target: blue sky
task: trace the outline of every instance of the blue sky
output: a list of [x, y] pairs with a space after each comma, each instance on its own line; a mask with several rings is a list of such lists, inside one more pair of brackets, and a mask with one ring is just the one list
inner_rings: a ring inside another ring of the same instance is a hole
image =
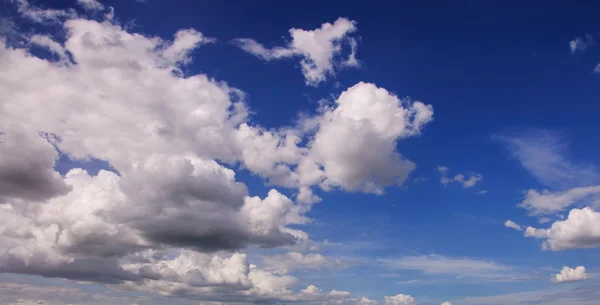
[[268, 303], [422, 305], [564, 304], [589, 305], [598, 303], [600, 236], [600, 142], [596, 140], [600, 71], [600, 29], [593, 2], [564, 3], [501, 1], [412, 2], [232, 1], [36, 1], [14, 0], [0, 4], [0, 114], [6, 118], [0, 125], [0, 221], [0, 290], [0, 304], [190, 304]]

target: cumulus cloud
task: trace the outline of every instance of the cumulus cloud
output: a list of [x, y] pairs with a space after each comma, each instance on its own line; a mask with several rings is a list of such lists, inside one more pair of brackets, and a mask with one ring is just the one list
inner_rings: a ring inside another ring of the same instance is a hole
[[[446, 185], [452, 182], [456, 182], [462, 185], [463, 188], [470, 188], [474, 186], [478, 183], [483, 180], [483, 176], [479, 174], [475, 173], [468, 173], [469, 177], [466, 178], [465, 174], [458, 174], [451, 178], [448, 175], [449, 168], [445, 166], [438, 166], [437, 169], [441, 176], [440, 182], [444, 185]], [[486, 191], [480, 194], [484, 194]]]
[[[266, 248], [281, 247], [311, 249], [309, 234], [290, 226], [309, 222], [306, 214], [319, 198], [312, 192], [314, 188], [380, 193], [388, 186], [401, 184], [416, 166], [397, 151], [398, 140], [418, 135], [433, 116], [432, 106], [400, 98], [384, 89], [368, 83], [359, 83], [343, 92], [334, 102], [303, 122], [308, 129], [295, 126], [272, 130], [249, 124], [244, 92], [202, 74], [185, 75], [181, 68], [192, 60], [193, 50], [214, 40], [193, 29], [178, 30], [171, 41], [132, 32], [105, 16], [103, 21], [85, 19], [69, 10], [43, 10], [21, 0], [14, 5], [23, 17], [39, 22], [55, 22], [66, 36], [61, 40], [45, 34], [24, 35], [25, 43], [0, 45], [0, 175], [0, 272], [25, 274], [111, 284], [115, 287], [207, 301], [230, 302], [296, 301], [337, 298], [346, 303], [360, 301], [351, 295], [337, 296], [318, 292], [317, 288], [296, 292], [292, 289], [299, 279], [276, 270], [339, 265], [339, 261], [312, 253], [294, 253], [272, 258], [269, 270], [250, 264], [242, 250], [250, 246]], [[330, 57], [320, 52], [336, 54], [340, 43], [355, 24], [344, 20], [315, 31], [293, 30], [290, 48], [302, 54], [308, 80], [320, 81], [321, 74], [333, 73]], [[295, 192], [298, 203], [275, 188], [262, 196], [253, 196], [245, 184], [237, 180], [235, 169], [240, 166], [268, 180], [272, 185], [290, 188]], [[91, 174], [80, 168], [72, 168], [63, 177], [53, 169], [59, 156], [81, 162], [92, 159], [107, 161], [111, 169]], [[38, 58], [28, 49], [32, 46], [45, 47], [59, 58]], [[87, 0], [79, 3], [93, 10], [101, 4]]]
[[593, 36], [589, 34], [587, 34], [583, 37], [577, 37], [570, 41], [569, 43], [569, 47], [572, 54], [576, 52], [582, 52], [595, 45], [595, 42]]
[[452, 305], [450, 302], [446, 301], [447, 302], [444, 302], [440, 305]]
[[279, 131], [271, 131], [241, 124], [238, 134], [238, 142], [242, 143], [241, 161], [245, 167], [278, 185], [298, 188], [298, 201], [312, 203], [321, 200], [312, 193], [312, 186], [317, 186], [324, 190], [336, 188], [354, 192], [383, 193], [385, 187], [402, 184], [415, 167], [414, 163], [406, 159], [397, 151], [398, 140], [419, 135], [426, 124], [433, 120], [433, 110], [431, 106], [415, 101], [402, 100], [388, 91], [373, 84], [360, 82], [341, 93], [333, 105], [323, 107], [319, 113], [312, 117], [304, 118], [299, 125], [311, 123], [311, 131], [305, 136], [309, 139], [306, 147], [297, 146], [303, 134], [298, 127]]
[[[69, 51], [74, 61], [57, 62], [32, 56], [26, 49], [3, 45], [0, 54], [0, 91], [4, 97], [0, 106], [2, 139], [0, 159], [1, 201], [9, 203], [0, 206], [1, 232], [0, 271], [127, 285], [143, 290], [152, 288], [168, 294], [172, 283], [180, 283], [184, 292], [199, 293], [203, 286], [233, 285], [260, 295], [261, 289], [253, 284], [279, 278], [257, 269], [250, 272], [247, 262], [236, 254], [226, 259], [210, 252], [241, 249], [249, 245], [268, 247], [294, 244], [302, 232], [285, 227], [303, 217], [293, 201], [274, 189], [264, 198], [249, 196], [246, 186], [235, 179], [235, 172], [215, 160], [234, 162], [238, 158], [237, 127], [247, 116], [240, 91], [202, 75], [183, 76], [173, 72], [188, 61], [189, 52], [207, 40], [196, 30], [180, 30], [170, 42], [129, 32], [114, 23], [71, 18], [62, 24], [67, 35], [64, 45], [57, 45], [40, 36], [32, 36], [32, 44], [43, 45], [57, 52]], [[53, 170], [59, 151], [73, 159], [83, 160], [91, 158], [106, 160], [118, 173], [101, 170], [95, 177], [80, 169], [71, 169], [64, 178]], [[133, 260], [148, 251], [169, 251], [170, 255], [145, 256], [145, 264], [133, 264]], [[19, 8], [27, 18], [29, 13], [21, 2]], [[295, 281], [290, 277], [279, 285]], [[185, 262], [194, 262], [195, 268]]]
[[70, 188], [63, 180], [60, 174], [53, 169], [55, 161], [59, 154], [55, 148], [46, 138], [34, 131], [26, 131], [25, 126], [17, 124], [9, 124], [0, 130], [0, 166], [0, 204], [8, 201], [17, 200], [42, 201], [68, 192]]
[[310, 150], [304, 164], [299, 165], [299, 173], [306, 178], [306, 182], [320, 182], [322, 187], [338, 186], [345, 190], [381, 193], [385, 186], [404, 183], [409, 173], [416, 167], [414, 163], [402, 157], [396, 150], [397, 140], [420, 134], [423, 127], [432, 120], [433, 112], [432, 107], [419, 102], [410, 103], [402, 100], [387, 91], [372, 84], [361, 82], [342, 93], [336, 101], [335, 108], [327, 109], [322, 115], [318, 130], [309, 146]]
[[588, 279], [588, 275], [584, 266], [579, 266], [573, 269], [567, 266], [564, 266], [560, 273], [556, 274], [551, 278], [552, 282], [557, 283], [562, 283], [569, 282], [580, 281]]
[[417, 303], [415, 299], [409, 295], [397, 294], [399, 295], [391, 296], [385, 296], [384, 299], [383, 304], [386, 305], [416, 305]]
[[546, 229], [539, 229], [531, 227], [526, 227], [525, 234], [526, 237], [532, 237], [544, 240], [542, 247], [545, 250], [557, 251], [580, 248], [591, 248], [600, 247], [600, 213], [595, 211], [591, 207], [586, 207], [582, 209], [572, 209], [569, 213], [567, 219], [554, 222], [550, 228]]
[[[282, 47], [266, 48], [261, 44], [252, 39], [246, 38], [233, 39], [233, 43], [238, 46], [243, 50], [264, 60], [272, 60], [293, 57], [300, 57], [302, 70], [307, 85], [315, 86], [324, 81], [329, 77], [335, 75], [335, 71], [341, 67], [354, 66], [358, 66], [358, 62], [356, 56], [357, 43], [355, 38], [348, 36], [356, 31], [356, 22], [343, 18], [339, 18], [333, 23], [323, 23], [320, 28], [313, 30], [306, 30], [293, 28], [289, 30], [291, 38], [287, 46]], [[346, 59], [340, 59], [343, 43], [348, 43], [350, 49], [350, 53]]]
[[505, 227], [511, 228], [516, 230], [521, 231], [523, 230], [521, 226], [513, 221], [509, 220], [507, 220], [504, 224]]

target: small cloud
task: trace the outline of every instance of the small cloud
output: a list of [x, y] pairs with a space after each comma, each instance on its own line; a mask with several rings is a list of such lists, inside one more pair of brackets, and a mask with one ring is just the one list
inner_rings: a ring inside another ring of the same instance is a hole
[[414, 279], [410, 280], [404, 281], [395, 282], [398, 284], [412, 284], [420, 282], [420, 280]]
[[[287, 58], [300, 58], [300, 65], [307, 85], [315, 87], [329, 78], [335, 75], [338, 70], [343, 67], [360, 67], [359, 61], [356, 59], [357, 43], [356, 38], [350, 36], [358, 30], [355, 21], [340, 17], [333, 23], [323, 23], [319, 29], [307, 30], [293, 28], [289, 30], [291, 40], [284, 46], [269, 48], [258, 42], [253, 39], [247, 38], [236, 38], [230, 42], [245, 51], [263, 60], [269, 61]], [[338, 59], [342, 52], [342, 46], [350, 46], [350, 53], [347, 59]]]
[[440, 180], [441, 184], [446, 185], [452, 182], [457, 182], [461, 184], [463, 188], [469, 188], [475, 186], [479, 182], [483, 180], [483, 176], [479, 174], [471, 172], [470, 171], [468, 179], [465, 174], [456, 174], [453, 178], [449, 178], [447, 174], [449, 168], [445, 166], [438, 166], [437, 169], [441, 176]]
[[430, 180], [430, 178], [428, 177], [417, 177], [412, 180], [416, 183], [420, 182], [424, 182]]
[[516, 230], [521, 231], [523, 230], [521, 226], [511, 220], [507, 220], [504, 224], [505, 227], [511, 228]]
[[574, 269], [567, 266], [564, 266], [562, 270], [559, 274], [555, 274], [550, 280], [554, 283], [562, 283], [580, 281], [588, 279], [589, 277], [584, 266], [579, 266]]
[[595, 45], [595, 42], [592, 35], [588, 34], [586, 34], [584, 38], [580, 37], [577, 37], [570, 41], [569, 44], [570, 50], [572, 54], [573, 54], [578, 51], [583, 52], [589, 48]]
[[547, 223], [551, 221], [551, 218], [547, 217], [543, 217], [538, 219], [538, 223], [542, 224]]
[[488, 190], [482, 190], [476, 193], [476, 194], [480, 195], [488, 193]]
[[600, 74], [600, 63], [598, 63], [593, 70], [594, 73], [596, 74]]
[[101, 10], [104, 9], [104, 5], [99, 2], [95, 0], [77, 0], [77, 3], [81, 6], [86, 10], [93, 11]]

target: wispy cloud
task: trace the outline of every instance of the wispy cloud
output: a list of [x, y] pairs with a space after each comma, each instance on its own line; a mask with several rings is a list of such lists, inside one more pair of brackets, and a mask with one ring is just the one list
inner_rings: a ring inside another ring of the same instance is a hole
[[580, 164], [571, 160], [568, 155], [568, 144], [566, 140], [558, 134], [552, 131], [543, 129], [532, 129], [519, 132], [493, 136], [493, 138], [504, 143], [510, 152], [512, 156], [518, 160], [526, 170], [530, 172], [538, 181], [547, 186], [562, 189], [578, 186], [591, 185], [600, 180], [600, 175], [595, 167], [591, 165]]
[[398, 258], [392, 258], [378, 259], [379, 262], [391, 269], [406, 270], [417, 270], [422, 272], [427, 275], [438, 275], [459, 278], [469, 278], [497, 282], [512, 282], [532, 279], [531, 277], [519, 271], [513, 267], [500, 264], [491, 261], [467, 258], [453, 257], [448, 257], [440, 255], [426, 255], [422, 256], [409, 256]]
[[586, 305], [597, 304], [597, 300], [600, 299], [600, 285], [591, 286], [579, 287], [574, 289], [568, 288], [561, 288], [537, 290], [523, 292], [477, 297], [469, 297], [452, 301], [458, 304], [469, 305], [504, 305], [508, 304], [515, 305], [528, 305], [532, 304], [551, 305], [562, 305], [566, 304], [573, 305]]

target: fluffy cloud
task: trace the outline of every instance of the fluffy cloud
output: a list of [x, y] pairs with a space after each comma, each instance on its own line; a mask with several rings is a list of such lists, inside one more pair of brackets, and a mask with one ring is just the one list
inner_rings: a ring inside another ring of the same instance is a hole
[[[323, 114], [319, 125], [319, 129], [310, 145], [309, 161], [301, 167], [300, 171], [310, 178], [324, 176], [321, 183], [322, 187], [338, 186], [346, 190], [381, 193], [386, 185], [401, 184], [415, 167], [414, 163], [405, 159], [395, 150], [399, 139], [420, 134], [422, 127], [432, 120], [433, 112], [432, 107], [419, 102], [410, 103], [401, 100], [384, 89], [362, 82], [342, 93], [336, 101], [336, 107], [326, 110]], [[322, 166], [322, 171], [315, 163]]]
[[[372, 84], [359, 83], [342, 93], [333, 104], [300, 123], [304, 125], [271, 130], [248, 124], [248, 111], [243, 92], [202, 74], [184, 75], [182, 66], [191, 61], [190, 51], [214, 40], [191, 28], [176, 32], [172, 41], [130, 32], [105, 16], [103, 21], [89, 20], [67, 10], [43, 10], [21, 0], [15, 4], [21, 15], [37, 22], [54, 22], [62, 26], [63, 40], [45, 34], [23, 35], [26, 40], [16, 43], [1, 38], [0, 58], [0, 125], [0, 272], [27, 274], [111, 284], [115, 287], [216, 302], [247, 302], [316, 300], [358, 302], [356, 298], [340, 292], [325, 294], [315, 287], [297, 293], [291, 289], [299, 279], [276, 271], [341, 265], [339, 261], [316, 254], [289, 253], [272, 259], [265, 270], [249, 263], [241, 250], [250, 246], [269, 248], [283, 246], [311, 249], [308, 234], [289, 226], [310, 221], [305, 215], [319, 198], [311, 192], [315, 188], [381, 193], [386, 186], [401, 184], [416, 166], [397, 151], [398, 140], [417, 135], [432, 118], [432, 106], [406, 100]], [[293, 30], [289, 49], [302, 56], [307, 81], [319, 82], [334, 72], [340, 41], [349, 41], [354, 53], [357, 44], [346, 35], [354, 30], [354, 22], [343, 19], [314, 31]], [[277, 185], [296, 190], [298, 203], [273, 188], [266, 196], [251, 196], [246, 186], [237, 180], [234, 169], [239, 165]], [[112, 168], [93, 175], [78, 167], [61, 176], [53, 169], [59, 156], [81, 162], [93, 159], [106, 161]], [[58, 56], [39, 59], [28, 48], [41, 46]], [[109, 9], [89, 0], [79, 3], [90, 10]], [[348, 64], [356, 62], [352, 53]]]
[[[264, 60], [272, 60], [291, 57], [298, 57], [302, 58], [301, 63], [302, 70], [307, 85], [315, 86], [324, 81], [330, 76], [334, 75], [336, 69], [345, 66], [357, 66], [358, 62], [355, 56], [357, 45], [356, 40], [348, 35], [356, 31], [356, 22], [344, 18], [338, 18], [333, 24], [329, 23], [322, 24], [320, 28], [313, 30], [306, 30], [293, 28], [289, 30], [291, 40], [287, 46], [283, 47], [276, 47], [269, 49], [252, 39], [246, 38], [234, 39], [233, 43], [245, 51], [258, 57]], [[351, 49], [348, 58], [344, 60], [339, 58], [342, 48], [343, 42], [347, 42]]]
[[[238, 143], [242, 143], [241, 161], [244, 166], [278, 185], [298, 188], [298, 201], [312, 204], [320, 199], [312, 193], [311, 187], [318, 186], [324, 190], [339, 188], [349, 191], [381, 194], [386, 186], [402, 184], [415, 167], [414, 163], [405, 159], [397, 150], [398, 140], [419, 135], [426, 124], [433, 119], [433, 108], [418, 101], [414, 102], [402, 100], [384, 89], [369, 83], [361, 82], [342, 92], [333, 105], [323, 107], [317, 115], [303, 119], [299, 127], [278, 131], [270, 131], [241, 124], [238, 133]], [[306, 147], [299, 147], [300, 135], [305, 135], [309, 140]]]
[[541, 193], [535, 190], [528, 190], [526, 194], [525, 198], [519, 206], [528, 210], [531, 215], [538, 215], [551, 214], [562, 211], [574, 204], [588, 199], [590, 200], [600, 195], [600, 185], [597, 186], [581, 187], [574, 188], [563, 192], [553, 192], [546, 190], [542, 191]]
[[567, 266], [564, 266], [560, 273], [553, 276], [551, 280], [555, 283], [561, 283], [579, 281], [588, 279], [588, 274], [586, 272], [586, 268], [582, 266], [579, 266], [573, 269]]
[[446, 185], [452, 182], [457, 182], [462, 185], [463, 188], [470, 188], [474, 186], [479, 182], [483, 180], [483, 178], [480, 174], [474, 173], [469, 173], [469, 178], [466, 178], [465, 174], [457, 174], [452, 178], [448, 177], [447, 173], [449, 168], [445, 166], [438, 166], [437, 170], [440, 172], [441, 178], [440, 182], [444, 185]]
[[595, 211], [591, 207], [586, 207], [582, 209], [572, 209], [569, 213], [567, 219], [554, 222], [550, 228], [546, 229], [540, 229], [529, 227], [525, 230], [525, 237], [532, 237], [545, 240], [542, 245], [543, 250], [550, 250], [555, 251], [580, 248], [592, 248], [600, 246], [600, 213]]
[[0, 204], [9, 201], [19, 200], [42, 201], [66, 193], [71, 189], [63, 180], [60, 174], [53, 169], [54, 163], [59, 154], [51, 143], [34, 131], [26, 131], [25, 126], [17, 124], [5, 124], [6, 126], [0, 134]]
[[447, 302], [444, 302], [440, 305], [453, 305], [451, 303], [446, 301]]
[[569, 42], [569, 47], [572, 54], [578, 51], [582, 52], [595, 45], [595, 42], [592, 35], [586, 34], [584, 38], [580, 37], [575, 38]]
[[417, 303], [415, 299], [409, 295], [397, 294], [399, 295], [391, 296], [385, 296], [383, 302], [384, 305], [416, 305]]
[[504, 224], [505, 227], [511, 228], [516, 230], [521, 231], [523, 230], [521, 226], [513, 221], [509, 220], [507, 220]]
[[[246, 107], [241, 100], [241, 92], [201, 75], [182, 77], [178, 67], [190, 61], [188, 54], [192, 49], [210, 41], [197, 31], [189, 29], [176, 32], [173, 42], [129, 32], [108, 20], [101, 22], [83, 19], [69, 19], [63, 23], [67, 37], [63, 46], [46, 36], [31, 36], [31, 44], [42, 45], [58, 53], [70, 52], [74, 61], [53, 61], [32, 56], [26, 49], [2, 43], [0, 54], [0, 91], [5, 98], [0, 105], [2, 138], [0, 164], [2, 201], [9, 204], [0, 205], [1, 232], [0, 271], [127, 285], [143, 290], [154, 287], [166, 293], [178, 287], [193, 294], [213, 285], [233, 285], [251, 295], [268, 295], [266, 281], [277, 277], [258, 269], [250, 271], [244, 257], [200, 253], [240, 249], [250, 245], [269, 247], [294, 244], [302, 233], [285, 227], [303, 218], [294, 202], [274, 189], [264, 198], [250, 197], [245, 185], [236, 181], [234, 172], [217, 161], [234, 162], [241, 155], [236, 136], [238, 125], [246, 119]], [[73, 159], [82, 160], [93, 158], [105, 160], [119, 173], [101, 170], [95, 177], [80, 169], [73, 169], [63, 178], [52, 169], [60, 152]], [[29, 18], [33, 8], [23, 1], [18, 8]], [[144, 264], [134, 262], [147, 251], [155, 251], [157, 256], [143, 257]], [[61, 15], [39, 9], [39, 16]], [[296, 281], [286, 278], [279, 286]], [[169, 255], [158, 255], [167, 250]]]

